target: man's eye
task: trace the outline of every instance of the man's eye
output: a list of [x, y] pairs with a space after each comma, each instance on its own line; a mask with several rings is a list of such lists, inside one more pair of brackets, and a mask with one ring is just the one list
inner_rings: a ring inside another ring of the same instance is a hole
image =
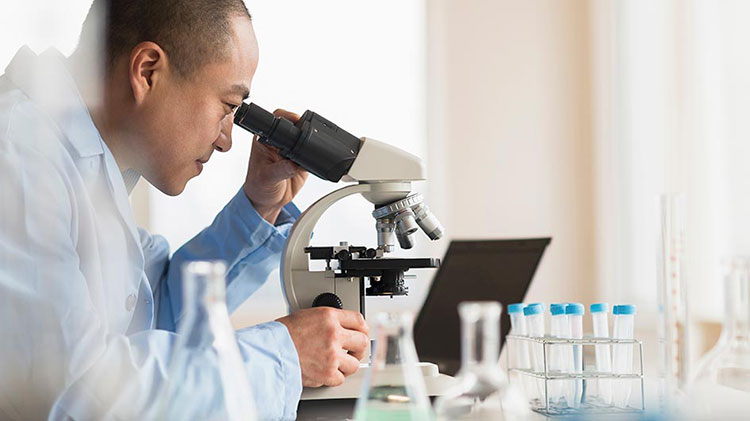
[[224, 103], [227, 108], [228, 106], [228, 109], [227, 114], [235, 112], [239, 105], [237, 105], [229, 103]]

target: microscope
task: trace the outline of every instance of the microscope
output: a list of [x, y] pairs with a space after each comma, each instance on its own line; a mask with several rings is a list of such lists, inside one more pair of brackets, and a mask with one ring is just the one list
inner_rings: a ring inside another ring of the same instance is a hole
[[[321, 198], [302, 213], [290, 231], [281, 262], [282, 286], [291, 311], [320, 306], [327, 306], [361, 312], [365, 316], [365, 296], [399, 296], [409, 294], [404, 281], [405, 273], [410, 269], [439, 267], [441, 260], [434, 258], [387, 258], [386, 254], [394, 252], [396, 241], [402, 249], [412, 249], [416, 232], [421, 229], [432, 241], [442, 237], [444, 229], [423, 201], [422, 195], [411, 193], [411, 182], [425, 180], [425, 167], [419, 158], [400, 149], [373, 139], [356, 137], [314, 112], [306, 111], [296, 123], [275, 115], [252, 103], [242, 103], [235, 114], [234, 123], [257, 135], [260, 142], [277, 148], [281, 156], [293, 161], [309, 172], [324, 180], [354, 182]], [[315, 225], [326, 210], [339, 200], [357, 193], [374, 205], [373, 215], [378, 247], [356, 246], [343, 242], [333, 246], [309, 246]], [[301, 399], [357, 398], [364, 370], [359, 370], [340, 386], [332, 388], [306, 388]], [[429, 393], [438, 394], [447, 387], [450, 377], [438, 373], [435, 364], [420, 363]], [[310, 270], [310, 260], [325, 261], [325, 270]]]

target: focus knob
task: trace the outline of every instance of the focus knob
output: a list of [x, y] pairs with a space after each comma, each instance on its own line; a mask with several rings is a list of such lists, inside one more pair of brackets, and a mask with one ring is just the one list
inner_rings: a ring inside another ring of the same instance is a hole
[[341, 309], [343, 309], [343, 304], [340, 298], [334, 293], [327, 292], [319, 295], [314, 299], [312, 303], [312, 307], [317, 307], [326, 306]]
[[351, 260], [352, 256], [351, 252], [347, 250], [340, 250], [336, 255], [335, 257], [340, 261], [346, 261]]

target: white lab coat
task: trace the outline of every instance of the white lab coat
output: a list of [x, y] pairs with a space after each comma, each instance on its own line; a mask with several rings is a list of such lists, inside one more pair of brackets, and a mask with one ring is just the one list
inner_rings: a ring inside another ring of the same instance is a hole
[[[170, 319], [163, 323], [154, 316], [164, 295], [169, 250], [165, 240], [136, 228], [128, 199], [128, 185], [138, 180], [135, 174], [122, 175], [93, 123], [60, 54], [51, 50], [39, 56], [23, 47], [0, 78], [0, 419], [134, 418], [146, 407], [164, 381], [181, 297], [168, 297], [173, 304], [163, 306]], [[261, 417], [293, 419], [301, 390], [299, 364], [291, 339], [283, 325], [273, 322], [236, 333], [254, 388]], [[261, 285], [269, 271], [278, 265], [278, 255], [285, 237], [284, 231], [259, 221], [257, 214], [233, 216], [229, 213], [253, 213], [246, 197], [236, 198], [222, 221], [224, 233], [247, 231], [237, 243], [246, 241], [253, 249], [225, 251], [224, 256], [238, 279], [249, 276], [244, 267], [257, 268], [251, 276], [262, 279], [236, 281], [227, 291], [240, 290], [230, 310]], [[166, 329], [153, 329], [158, 320]], [[170, 280], [178, 286], [179, 277]], [[197, 388], [217, 385], [193, 385]]]

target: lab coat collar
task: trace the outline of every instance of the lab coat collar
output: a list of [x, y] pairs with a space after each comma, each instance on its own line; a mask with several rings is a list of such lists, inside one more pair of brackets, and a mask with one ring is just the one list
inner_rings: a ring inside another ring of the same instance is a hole
[[67, 66], [65, 57], [55, 49], [51, 48], [39, 55], [35, 54], [28, 46], [22, 46], [5, 69], [6, 76], [34, 102], [53, 120], [81, 158], [102, 154], [104, 150], [101, 137], [78, 90], [77, 86]]

